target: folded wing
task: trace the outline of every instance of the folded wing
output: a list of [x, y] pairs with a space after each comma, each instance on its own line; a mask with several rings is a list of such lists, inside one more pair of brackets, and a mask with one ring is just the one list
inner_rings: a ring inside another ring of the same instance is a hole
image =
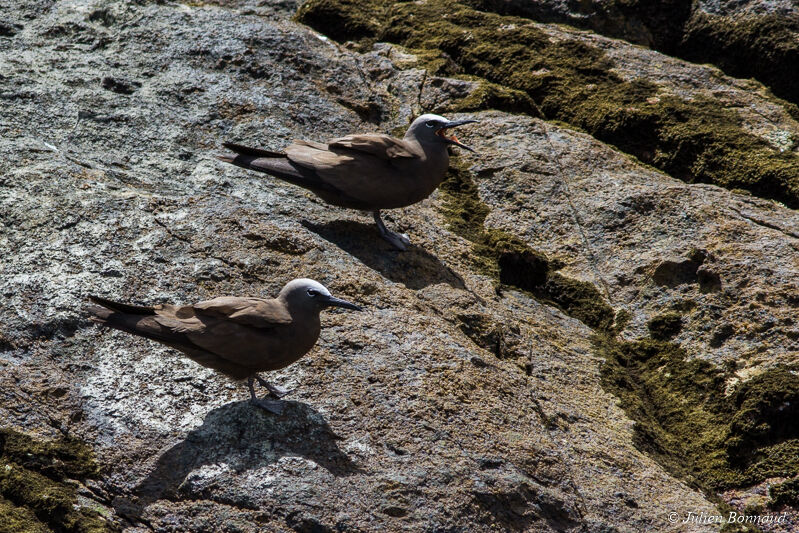
[[408, 178], [407, 173], [397, 171], [402, 164], [423, 157], [412, 146], [401, 140], [385, 135], [351, 135], [323, 144], [297, 140], [284, 151], [291, 162], [314, 171], [321, 180], [350, 197], [366, 203], [379, 203], [396, 188], [396, 194], [401, 194], [408, 186], [400, 181]]
[[188, 332], [186, 336], [195, 345], [230, 363], [252, 369], [257, 369], [267, 365], [270, 358], [279, 357], [282, 345], [280, 337], [283, 330], [292, 323], [292, 317], [278, 301], [255, 298], [229, 297], [220, 297], [180, 308], [176, 313], [176, 317], [183, 321], [194, 319], [204, 324], [205, 330], [196, 332]]
[[235, 323], [256, 328], [270, 328], [280, 324], [288, 324], [292, 323], [292, 317], [278, 301], [255, 298], [227, 297], [219, 297], [214, 299], [200, 302], [189, 307], [196, 313], [231, 321]]

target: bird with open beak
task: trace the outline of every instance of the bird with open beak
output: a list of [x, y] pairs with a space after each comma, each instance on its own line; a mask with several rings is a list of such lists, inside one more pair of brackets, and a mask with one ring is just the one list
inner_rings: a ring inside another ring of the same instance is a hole
[[448, 146], [457, 146], [474, 152], [448, 130], [477, 121], [468, 119], [451, 121], [439, 115], [426, 114], [415, 119], [401, 139], [381, 134], [353, 134], [324, 143], [297, 140], [281, 152], [274, 152], [228, 143], [223, 145], [237, 154], [218, 156], [220, 160], [245, 168], [263, 172], [311, 191], [330, 205], [372, 212], [381, 236], [399, 250], [405, 250], [410, 243], [408, 236], [387, 230], [381, 218], [380, 211], [408, 206], [427, 198], [443, 181], [449, 165]]
[[[276, 414], [282, 413], [283, 405], [278, 399], [290, 391], [262, 379], [257, 373], [283, 368], [298, 360], [314, 346], [320, 334], [320, 312], [326, 308], [337, 307], [361, 311], [361, 307], [333, 296], [323, 285], [311, 279], [295, 279], [283, 287], [276, 299], [246, 297], [220, 297], [190, 305], [177, 306], [166, 304], [151, 306], [138, 306], [121, 303], [94, 296], [89, 297], [96, 304], [88, 308], [92, 320], [102, 325], [154, 340], [182, 352], [196, 362], [237, 380], [246, 379], [253, 404]], [[267, 389], [272, 399], [256, 397], [254, 387], [255, 380]]]

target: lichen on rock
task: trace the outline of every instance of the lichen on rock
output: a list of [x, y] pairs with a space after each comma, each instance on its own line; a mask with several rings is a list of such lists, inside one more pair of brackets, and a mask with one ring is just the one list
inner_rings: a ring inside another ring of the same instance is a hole
[[115, 525], [106, 521], [97, 511], [77, 504], [76, 481], [99, 476], [99, 467], [90, 448], [84, 443], [72, 438], [64, 438], [54, 441], [42, 441], [10, 429], [1, 429], [0, 434], [0, 531], [63, 531], [69, 533], [98, 533], [118, 530]]
[[[369, 42], [384, 40], [411, 48], [445, 52], [466, 74], [482, 77], [490, 82], [527, 94], [546, 117], [575, 125], [602, 140], [684, 181], [712, 183], [725, 187], [743, 189], [762, 197], [776, 199], [790, 206], [799, 206], [799, 160], [794, 152], [783, 153], [742, 128], [738, 114], [725, 108], [712, 96], [698, 95], [691, 99], [663, 93], [657, 85], [644, 78], [627, 81], [614, 72], [614, 64], [600, 48], [572, 38], [551, 38], [544, 29], [523, 18], [485, 13], [460, 4], [436, 0], [420, 3], [378, 0], [339, 4], [337, 0], [311, 0], [303, 5], [297, 19], [323, 32], [357, 23], [369, 12], [369, 34], [356, 34]], [[492, 99], [485, 99], [486, 108], [492, 107]], [[318, 14], [325, 13], [323, 25]]]
[[557, 272], [562, 265], [530, 247], [520, 239], [502, 230], [486, 228], [483, 224], [490, 209], [480, 200], [473, 179], [467, 169], [455, 162], [451, 164], [450, 170], [440, 189], [446, 196], [444, 212], [452, 230], [473, 243], [473, 262], [479, 270], [500, 282], [531, 293], [537, 297], [561, 307], [566, 313], [597, 329], [606, 330], [612, 326], [615, 313], [605, 302], [594, 284], [569, 278]]

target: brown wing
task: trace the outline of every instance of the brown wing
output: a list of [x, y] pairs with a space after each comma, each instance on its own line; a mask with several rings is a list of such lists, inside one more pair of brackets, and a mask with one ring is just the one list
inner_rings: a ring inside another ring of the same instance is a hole
[[272, 300], [249, 298], [225, 297], [198, 303], [199, 311], [192, 305], [179, 307], [167, 304], [150, 307], [133, 306], [95, 297], [91, 299], [99, 304], [88, 308], [93, 320], [106, 326], [151, 339], [182, 352], [201, 365], [214, 369], [236, 379], [243, 379], [262, 369], [285, 366], [280, 363], [284, 355], [280, 350], [283, 344], [275, 330], [281, 323], [291, 322], [290, 316]]
[[[294, 360], [308, 350], [287, 339], [294, 326], [292, 317], [278, 301], [255, 298], [221, 297], [181, 308], [177, 314], [184, 317], [192, 314], [205, 325], [205, 331], [197, 333], [190, 332], [185, 335], [193, 344], [231, 364], [249, 369], [253, 372], [285, 366], [283, 360]], [[299, 349], [301, 353], [293, 354]]]
[[181, 318], [190, 314], [205, 315], [231, 321], [238, 324], [258, 328], [271, 328], [277, 325], [283, 325], [292, 323], [292, 318], [283, 305], [275, 300], [271, 300], [256, 298], [228, 297], [219, 297], [214, 299], [200, 302], [196, 304], [179, 309], [176, 315]]
[[351, 135], [331, 141], [328, 145], [329, 149], [333, 150], [347, 149], [369, 154], [384, 160], [388, 160], [404, 158], [412, 159], [420, 157], [409, 144], [402, 140], [387, 135], [369, 134], [364, 135]]
[[299, 141], [287, 147], [285, 151], [289, 160], [296, 164], [313, 170], [322, 181], [349, 197], [362, 202], [366, 205], [382, 205], [387, 199], [404, 198], [413, 176], [409, 173], [400, 169], [419, 155], [412, 155], [412, 149], [399, 140], [380, 135], [354, 135], [333, 141], [328, 145]]

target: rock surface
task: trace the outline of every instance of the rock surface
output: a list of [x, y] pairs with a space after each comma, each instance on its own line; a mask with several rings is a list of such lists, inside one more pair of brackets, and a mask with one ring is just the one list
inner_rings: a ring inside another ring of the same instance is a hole
[[591, 30], [606, 36], [622, 39], [691, 61], [717, 65], [728, 74], [745, 78], [755, 78], [769, 86], [777, 96], [798, 104], [797, 71], [787, 66], [799, 63], [799, 4], [790, 0], [697, 0], [671, 0], [657, 3], [613, 0], [591, 0], [576, 2], [560, 0], [527, 1], [523, 0], [466, 0], [466, 4], [500, 13], [524, 16], [539, 22], [556, 22]]
[[[641, 402], [655, 371], [619, 385], [617, 361], [600, 348], [600, 336], [621, 350], [658, 332], [710, 377], [724, 369], [716, 397], [750, 399], [744, 384], [796, 368], [799, 345], [795, 317], [799, 294], [799, 214], [779, 204], [710, 185], [691, 185], [647, 166], [588, 135], [524, 115], [475, 109], [480, 123], [458, 134], [481, 154], [460, 154], [453, 164], [474, 186], [472, 203], [487, 207], [480, 231], [500, 231], [545, 254], [554, 273], [594, 288], [581, 304], [613, 309], [615, 325], [596, 326], [578, 320], [562, 293], [546, 298], [475, 265], [480, 252], [471, 233], [458, 230], [452, 219], [454, 184], [414, 207], [388, 213], [389, 224], [409, 234], [415, 246], [403, 254], [389, 249], [365, 215], [328, 207], [299, 189], [219, 163], [213, 157], [225, 139], [277, 150], [294, 138], [321, 140], [355, 131], [395, 132], [421, 111], [454, 110], [488, 86], [478, 79], [458, 79], [424, 71], [425, 61], [386, 43], [360, 53], [292, 21], [296, 3], [140, 4], [79, 0], [3, 7], [0, 95], [6, 112], [0, 126], [0, 293], [1, 426], [50, 442], [68, 434], [92, 448], [100, 471], [73, 473], [77, 505], [88, 519], [70, 530], [92, 530], [100, 516], [113, 531], [709, 531], [714, 525], [670, 522], [668, 513], [727, 514], [715, 496], [724, 485], [727, 502], [741, 506], [740, 491], [755, 493], [796, 476], [799, 464], [789, 452], [781, 474], [762, 479], [723, 463], [742, 477], [728, 487], [705, 472], [686, 473], [671, 441], [678, 427]], [[270, 377], [294, 391], [284, 415], [275, 417], [251, 408], [244, 389], [154, 343], [95, 328], [81, 310], [89, 293], [142, 303], [185, 302], [225, 294], [274, 295], [286, 281], [300, 275], [318, 279], [336, 293], [369, 309], [363, 314], [327, 312], [319, 344], [306, 358]], [[634, 70], [650, 64], [652, 81], [679, 95], [701, 93], [740, 103], [736, 109], [751, 136], [779, 141], [776, 130], [795, 140], [799, 128], [786, 110], [765, 96], [761, 86], [591, 34], [546, 27], [611, 51], [618, 64]], [[736, 426], [727, 429], [764, 455], [799, 438], [794, 429], [771, 425], [755, 437]], [[15, 509], [24, 522], [44, 522], [40, 505], [0, 478], [0, 509]], [[791, 391], [778, 387], [767, 404], [789, 418], [797, 408], [780, 404]], [[506, 88], [488, 88], [499, 102], [522, 97]], [[48, 477], [52, 471], [36, 462], [25, 467]], [[2, 459], [14, 468], [20, 460], [6, 452]], [[761, 498], [763, 513], [780, 510]], [[657, 421], [650, 440], [640, 437]]]

